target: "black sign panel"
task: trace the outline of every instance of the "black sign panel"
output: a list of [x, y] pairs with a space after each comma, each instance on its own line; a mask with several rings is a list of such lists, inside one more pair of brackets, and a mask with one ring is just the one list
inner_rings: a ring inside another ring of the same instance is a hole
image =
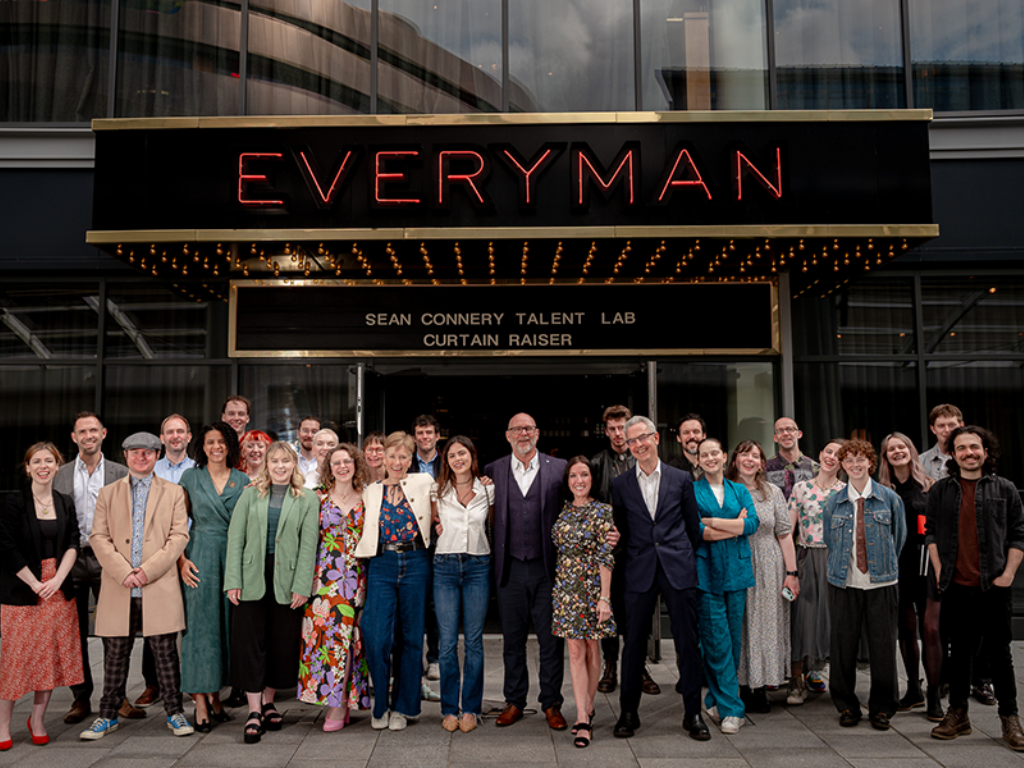
[[501, 227], [510, 228], [616, 226], [882, 224], [931, 224], [928, 124], [924, 119], [773, 120], [714, 122], [576, 122], [535, 124], [339, 125], [315, 127], [257, 127], [97, 130], [93, 230], [230, 230]]
[[235, 342], [232, 353], [239, 356], [261, 356], [279, 353], [320, 355], [411, 354], [434, 355], [487, 354], [640, 354], [701, 350], [759, 352], [773, 349], [773, 293], [770, 284], [686, 284], [672, 285], [437, 286], [429, 287], [233, 286]]

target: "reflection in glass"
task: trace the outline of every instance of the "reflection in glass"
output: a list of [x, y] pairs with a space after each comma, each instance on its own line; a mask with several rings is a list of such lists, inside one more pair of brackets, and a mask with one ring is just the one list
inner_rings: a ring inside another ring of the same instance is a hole
[[0, 358], [22, 358], [44, 360], [55, 358], [95, 358], [97, 353], [99, 285], [87, 284], [74, 288], [58, 285], [48, 285], [44, 282], [36, 285], [14, 284], [0, 292]]
[[158, 433], [162, 419], [173, 413], [179, 413], [189, 421], [193, 434], [204, 424], [219, 416], [223, 400], [230, 391], [230, 366], [173, 365], [169, 366], [114, 364], [105, 367], [104, 423], [115, 442], [108, 445], [108, 455], [120, 453], [119, 446], [122, 438], [139, 431]]
[[943, 110], [999, 110], [1024, 108], [1024, 0], [910, 0], [910, 47], [913, 65], [915, 106]]
[[857, 281], [824, 298], [802, 296], [793, 301], [793, 340], [795, 355], [908, 355], [915, 352], [913, 324], [913, 289], [910, 279], [887, 278]]
[[381, 0], [379, 34], [379, 103], [381, 112], [447, 113], [501, 111], [501, 0], [435, 0], [425, 3], [414, 0]]
[[643, 77], [642, 110], [766, 109], [767, 104], [767, 75], [763, 0], [641, 0], [641, 57]]
[[262, 115], [293, 114], [323, 115], [368, 113], [370, 109], [370, 0], [251, 0], [249, 22], [249, 81], [247, 85], [247, 109], [249, 114]]
[[131, 117], [217, 115], [234, 115], [239, 113], [239, 70], [240, 4], [229, 0], [120, 0], [121, 25], [119, 38], [116, 117]]
[[1024, 352], [1024, 284], [1006, 279], [992, 279], [986, 282], [983, 278], [960, 280], [928, 278], [922, 280], [922, 304], [926, 352], [973, 355], [1019, 354]]
[[107, 115], [110, 7], [109, 0], [50, 0], [43, 2], [28, 0], [6, 0], [0, 3], [0, 122], [84, 122]]
[[105, 355], [109, 357], [154, 359], [169, 358], [201, 358], [206, 356], [208, 304], [204, 302], [189, 301], [155, 281], [142, 283], [111, 283], [108, 288]]
[[774, 4], [778, 90], [778, 108], [783, 109], [832, 109], [899, 108], [905, 106], [899, 0], [776, 0]]
[[632, 4], [618, 0], [517, 0], [509, 4], [509, 45], [510, 75], [513, 83], [521, 86], [529, 98], [514, 90], [510, 95], [510, 111], [517, 112], [627, 111], [635, 109], [634, 54]]
[[[343, 364], [311, 365], [300, 364], [276, 366], [239, 366], [239, 390], [252, 400], [251, 423], [266, 431], [273, 431], [280, 439], [297, 442], [300, 422], [305, 416], [313, 415], [320, 419], [322, 427], [334, 429], [343, 442], [356, 440], [355, 413], [347, 386], [349, 366]], [[389, 424], [389, 431], [399, 428]]]

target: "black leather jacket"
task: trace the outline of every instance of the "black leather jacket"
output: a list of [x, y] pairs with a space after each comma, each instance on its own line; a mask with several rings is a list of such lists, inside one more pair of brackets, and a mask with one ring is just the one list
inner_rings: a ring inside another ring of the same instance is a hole
[[[992, 586], [992, 581], [1003, 573], [1006, 566], [1008, 549], [1013, 548], [1024, 550], [1024, 507], [1015, 485], [1007, 479], [994, 475], [985, 475], [978, 481], [975, 503], [979, 543], [981, 588], [984, 592]], [[933, 485], [927, 494], [926, 545], [936, 544], [941, 565], [939, 589], [944, 591], [951, 582], [954, 574], [958, 545], [959, 520], [961, 501], [961, 486], [958, 477], [946, 477]]]
[[[611, 503], [611, 481], [615, 477], [613, 463], [622, 459], [616, 459], [616, 455], [611, 448], [606, 448], [591, 458], [591, 463], [594, 469], [592, 492], [595, 498], [604, 503]], [[627, 449], [625, 456], [626, 471], [632, 470], [635, 466], [635, 461]]]

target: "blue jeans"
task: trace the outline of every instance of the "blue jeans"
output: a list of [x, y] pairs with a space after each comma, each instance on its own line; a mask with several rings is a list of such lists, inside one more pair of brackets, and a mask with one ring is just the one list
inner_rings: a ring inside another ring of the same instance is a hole
[[421, 687], [424, 626], [424, 612], [430, 575], [430, 560], [426, 549], [402, 553], [386, 551], [368, 560], [367, 600], [360, 622], [374, 694], [373, 717], [382, 718], [389, 709], [389, 681], [392, 672], [390, 661], [394, 642], [396, 615], [401, 617], [403, 648], [391, 698], [390, 709], [410, 717], [419, 716], [421, 709]]
[[464, 667], [462, 677], [462, 713], [481, 715], [482, 703], [484, 654], [482, 636], [489, 598], [491, 560], [489, 555], [449, 554], [434, 555], [433, 595], [439, 629], [439, 659], [441, 679], [441, 716], [458, 715], [460, 680], [458, 652], [458, 636], [460, 613], [464, 624]]

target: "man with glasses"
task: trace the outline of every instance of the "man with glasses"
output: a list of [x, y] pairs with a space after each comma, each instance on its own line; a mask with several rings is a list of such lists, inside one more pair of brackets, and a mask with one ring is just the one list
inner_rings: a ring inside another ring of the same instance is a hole
[[778, 453], [767, 461], [766, 466], [767, 480], [782, 490], [784, 497], [788, 501], [796, 483], [812, 480], [819, 470], [819, 464], [801, 453], [798, 443], [803, 434], [794, 420], [788, 417], [782, 417], [775, 422], [773, 438], [778, 447]]
[[710, 732], [702, 718], [700, 705], [701, 667], [698, 645], [696, 598], [697, 578], [695, 554], [701, 540], [699, 514], [690, 477], [683, 471], [662, 463], [658, 456], [659, 435], [655, 424], [645, 416], [634, 416], [625, 423], [627, 446], [636, 460], [636, 468], [615, 478], [612, 483], [612, 500], [615, 518], [619, 522], [626, 555], [624, 576], [625, 590], [624, 643], [620, 700], [621, 714], [614, 728], [614, 736], [621, 738], [632, 737], [640, 726], [638, 714], [648, 631], [659, 592], [668, 609], [672, 633], [679, 664], [679, 680], [675, 689], [682, 694], [684, 705], [683, 729], [693, 738], [701, 741], [710, 739]]
[[532, 618], [539, 646], [540, 703], [550, 728], [563, 731], [568, 726], [561, 713], [564, 664], [563, 640], [552, 635], [552, 589], [555, 574], [556, 552], [551, 539], [551, 530], [560, 512], [560, 497], [566, 461], [540, 453], [537, 449], [539, 431], [533, 418], [520, 412], [510, 420], [505, 436], [513, 453], [487, 465], [484, 473], [494, 482], [494, 562], [499, 612], [504, 640], [503, 646], [505, 707], [495, 723], [500, 727], [510, 726], [522, 718], [527, 701], [529, 682], [526, 648], [529, 624]]

